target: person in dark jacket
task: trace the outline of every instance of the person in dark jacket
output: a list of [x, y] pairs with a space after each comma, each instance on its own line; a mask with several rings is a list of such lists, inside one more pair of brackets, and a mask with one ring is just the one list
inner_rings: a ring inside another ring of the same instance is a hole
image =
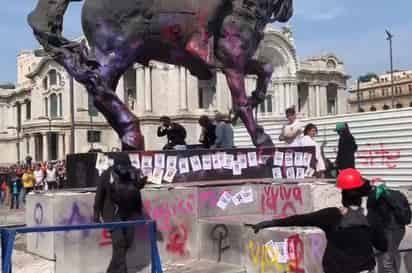
[[21, 177], [18, 176], [16, 172], [14, 175], [13, 173], [13, 177], [10, 182], [10, 187], [9, 187], [11, 198], [11, 202], [10, 209], [16, 208], [14, 209], [19, 209], [19, 199], [22, 186]]
[[401, 242], [405, 234], [405, 225], [410, 224], [411, 212], [408, 200], [398, 191], [394, 191], [387, 189], [385, 185], [383, 184], [376, 187], [373, 187], [369, 194], [367, 203], [368, 215], [367, 215], [369, 222], [383, 227], [384, 233], [388, 243], [388, 249], [386, 252], [378, 254], [378, 273], [399, 273], [401, 264], [401, 256], [398, 250]]
[[338, 170], [342, 170], [350, 168], [355, 168], [355, 154], [358, 148], [354, 138], [351, 133], [348, 124], [344, 122], [337, 122], [335, 131], [339, 134], [339, 141], [337, 155], [335, 163]]
[[373, 247], [384, 252], [387, 248], [387, 243], [380, 226], [374, 226], [369, 223], [366, 217], [362, 212], [361, 203], [363, 196], [366, 196], [370, 189], [369, 184], [365, 183], [358, 171], [353, 169], [348, 169], [340, 172], [337, 181], [337, 185], [342, 191], [342, 200], [343, 208], [336, 207], [323, 209], [309, 214], [291, 216], [283, 219], [262, 222], [255, 225], [246, 225], [253, 228], [256, 233], [265, 228], [271, 227], [294, 226], [313, 226], [321, 228], [326, 233], [327, 244], [323, 259], [323, 269], [325, 273], [357, 273], [363, 271], [372, 270], [376, 265]]
[[166, 116], [162, 116], [160, 119], [161, 124], [158, 128], [157, 133], [158, 137], [168, 136], [167, 137], [167, 143], [163, 148], [163, 150], [166, 150], [175, 149], [177, 145], [182, 146], [186, 145], [185, 139], [187, 134], [185, 128], [181, 125], [177, 123], [171, 122], [170, 118]]
[[[140, 191], [144, 187], [147, 177], [141, 178], [138, 170], [132, 167], [129, 160], [120, 158], [115, 160], [115, 165], [101, 174], [96, 192], [94, 206], [94, 222], [100, 222], [101, 217], [104, 222], [115, 222], [145, 219], [146, 215], [144, 214]], [[126, 255], [128, 250], [132, 244], [134, 239], [134, 227], [128, 227], [130, 228], [114, 229], [110, 231], [112, 240], [112, 259], [106, 273], [127, 273], [127, 268]]]
[[204, 115], [199, 118], [198, 122], [201, 127], [202, 127], [202, 132], [199, 141], [203, 146], [203, 148], [208, 149], [212, 147], [215, 143], [216, 137], [216, 132], [215, 134], [216, 127], [213, 123], [208, 116]]

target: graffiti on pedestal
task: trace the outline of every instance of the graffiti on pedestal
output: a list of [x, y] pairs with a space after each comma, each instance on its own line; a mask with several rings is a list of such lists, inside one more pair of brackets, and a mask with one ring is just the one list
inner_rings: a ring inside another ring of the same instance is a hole
[[261, 200], [261, 211], [264, 215], [270, 213], [277, 217], [286, 217], [295, 214], [303, 209], [303, 198], [302, 191], [301, 187], [297, 186], [280, 185], [278, 186], [265, 186], [262, 193]]

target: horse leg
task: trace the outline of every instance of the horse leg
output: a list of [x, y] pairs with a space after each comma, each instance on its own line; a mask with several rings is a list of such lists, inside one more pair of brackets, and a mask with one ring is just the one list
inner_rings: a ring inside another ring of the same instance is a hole
[[252, 92], [252, 96], [249, 99], [249, 103], [253, 108], [264, 102], [266, 96], [268, 84], [270, 83], [273, 72], [273, 68], [272, 64], [263, 62], [256, 60], [250, 60], [246, 66], [246, 74], [250, 74], [257, 75], [256, 90]]
[[245, 90], [244, 73], [240, 72], [235, 69], [225, 68], [223, 71], [226, 76], [227, 82], [232, 95], [233, 101], [237, 109], [237, 113], [240, 117], [248, 131], [254, 145], [258, 147], [265, 146], [273, 146], [270, 136], [264, 133], [263, 127], [258, 126], [256, 122], [253, 117], [252, 109], [248, 103], [248, 101]]

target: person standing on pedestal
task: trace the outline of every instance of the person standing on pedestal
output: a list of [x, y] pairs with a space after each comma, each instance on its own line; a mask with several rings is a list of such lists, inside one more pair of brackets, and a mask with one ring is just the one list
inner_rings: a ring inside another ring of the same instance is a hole
[[355, 168], [355, 154], [357, 151], [358, 147], [355, 140], [350, 131], [348, 124], [345, 122], [337, 122], [335, 131], [339, 134], [339, 141], [337, 155], [335, 163], [337, 168], [339, 171], [350, 168]]
[[163, 148], [163, 150], [177, 149], [178, 150], [185, 149], [186, 144], [185, 139], [187, 134], [185, 128], [181, 125], [177, 123], [171, 122], [170, 118], [166, 116], [162, 116], [160, 119], [161, 124], [158, 128], [157, 133], [158, 137], [168, 136], [167, 137], [167, 143]]
[[317, 127], [314, 124], [310, 123], [305, 126], [304, 133], [304, 135], [301, 140], [301, 145], [304, 146], [315, 146], [316, 164], [316, 173], [317, 177], [322, 178], [324, 178], [325, 174], [326, 167], [325, 166], [325, 162], [322, 153], [321, 148], [318, 143], [313, 138], [317, 135], [318, 131]]
[[204, 115], [199, 118], [198, 122], [202, 129], [202, 131], [201, 135], [199, 139], [199, 142], [203, 144], [203, 148], [208, 149], [212, 147], [215, 143], [216, 139], [216, 127], [213, 123], [208, 116]]
[[56, 169], [50, 161], [49, 163], [46, 172], [46, 180], [48, 188], [48, 190], [53, 190], [57, 189], [57, 173]]
[[303, 124], [297, 119], [296, 112], [294, 107], [289, 107], [291, 108], [286, 109], [285, 113], [288, 121], [286, 125], [283, 126], [281, 133], [279, 137], [279, 140], [287, 143], [289, 147], [297, 147], [302, 146], [303, 126]]
[[229, 122], [229, 118], [224, 115], [220, 113], [215, 114], [216, 126], [216, 130], [215, 128], [216, 138], [214, 148], [229, 149], [233, 149], [234, 145], [233, 142], [234, 136], [233, 129], [230, 123]]

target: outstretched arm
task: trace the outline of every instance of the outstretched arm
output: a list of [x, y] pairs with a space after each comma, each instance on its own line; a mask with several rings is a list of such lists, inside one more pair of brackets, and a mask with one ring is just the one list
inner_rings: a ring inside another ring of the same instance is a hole
[[311, 226], [318, 227], [324, 230], [338, 223], [342, 216], [340, 209], [336, 208], [327, 208], [311, 213], [305, 214], [292, 216], [282, 219], [261, 222], [255, 225], [246, 225], [253, 228], [256, 233], [265, 228], [274, 227], [297, 226]]

